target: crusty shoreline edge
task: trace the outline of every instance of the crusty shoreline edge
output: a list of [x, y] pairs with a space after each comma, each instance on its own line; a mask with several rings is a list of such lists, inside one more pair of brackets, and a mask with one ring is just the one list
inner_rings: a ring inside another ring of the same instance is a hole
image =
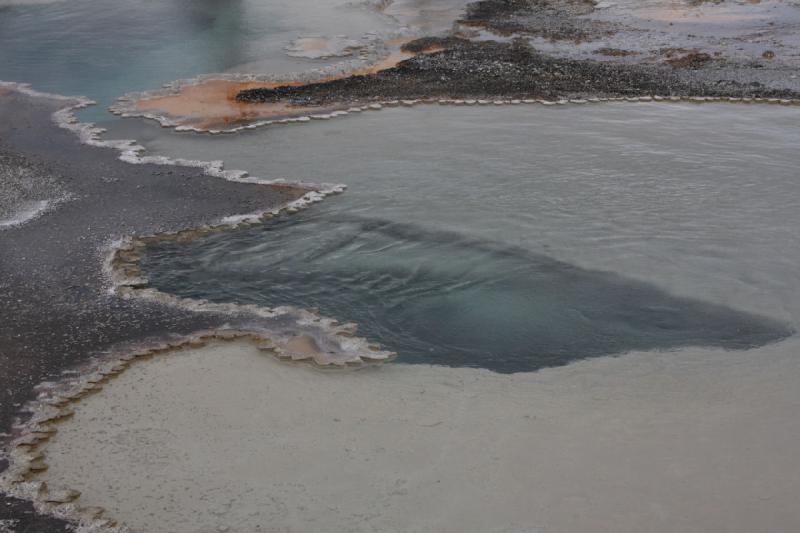
[[555, 106], [569, 104], [585, 104], [615, 102], [628, 102], [705, 103], [709, 102], [726, 103], [800, 105], [800, 98], [774, 98], [752, 97], [653, 95], [645, 96], [613, 97], [559, 98], [554, 99], [532, 98], [513, 98], [463, 99], [435, 97], [408, 99], [373, 100], [343, 104], [333, 103], [321, 106], [319, 112], [310, 114], [306, 111], [296, 114], [288, 113], [276, 119], [256, 119], [238, 126], [227, 128], [201, 128], [193, 126], [182, 125], [179, 119], [171, 118], [167, 115], [139, 110], [136, 101], [175, 94], [185, 86], [199, 85], [211, 81], [238, 81], [222, 76], [209, 76], [201, 79], [177, 81], [168, 89], [164, 89], [122, 97], [109, 107], [109, 111], [118, 116], [125, 118], [141, 118], [157, 122], [164, 128], [171, 128], [178, 132], [190, 132], [216, 135], [237, 133], [269, 126], [296, 123], [305, 123], [317, 120], [327, 120], [365, 111], [379, 110], [385, 107], [410, 107], [427, 104], [452, 105], [456, 106], [537, 104], [547, 106]]

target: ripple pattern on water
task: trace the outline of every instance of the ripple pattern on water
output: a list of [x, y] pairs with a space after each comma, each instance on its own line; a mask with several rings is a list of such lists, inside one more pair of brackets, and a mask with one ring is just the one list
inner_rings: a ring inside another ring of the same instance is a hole
[[156, 288], [184, 296], [274, 306], [318, 307], [323, 314], [359, 323], [360, 333], [400, 353], [400, 362], [488, 368], [500, 372], [532, 371], [545, 367], [562, 365], [576, 359], [645, 350], [701, 346], [740, 349], [752, 348], [790, 335], [789, 328], [773, 320], [692, 299], [675, 297], [648, 284], [629, 280], [614, 274], [588, 270], [519, 248], [470, 238], [453, 232], [428, 230], [423, 226], [355, 216], [308, 213], [279, 220], [265, 227], [214, 236], [187, 245], [164, 244], [149, 251], [144, 266]]

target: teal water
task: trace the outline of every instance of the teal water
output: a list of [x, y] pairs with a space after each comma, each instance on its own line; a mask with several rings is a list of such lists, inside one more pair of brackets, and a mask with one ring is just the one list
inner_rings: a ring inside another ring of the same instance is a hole
[[60, 94], [89, 96], [100, 104], [85, 116], [88, 121], [104, 118], [104, 109], [116, 98], [128, 92], [154, 89], [174, 80], [210, 73], [237, 72], [279, 74], [306, 70], [332, 63], [288, 57], [284, 49], [293, 39], [305, 35], [347, 35], [358, 39], [367, 31], [386, 31], [392, 27], [389, 20], [368, 9], [332, 0], [259, 1], [255, 0], [134, 0], [127, 2], [108, 2], [101, 0], [67, 0], [48, 3], [0, 4], [0, 80], [31, 83], [36, 89]]

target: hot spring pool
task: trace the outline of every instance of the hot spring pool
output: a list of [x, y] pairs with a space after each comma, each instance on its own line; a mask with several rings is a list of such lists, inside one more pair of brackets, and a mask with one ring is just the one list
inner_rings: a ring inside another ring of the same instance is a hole
[[150, 250], [143, 264], [153, 286], [167, 292], [215, 301], [318, 307], [323, 315], [359, 323], [359, 333], [399, 353], [399, 362], [483, 367], [502, 372], [528, 371], [590, 357], [645, 350], [673, 350], [692, 346], [749, 349], [788, 337], [797, 326], [800, 310], [797, 300], [800, 203], [795, 192], [799, 110], [762, 106], [746, 109], [733, 105], [609, 104], [552, 109], [539, 107], [394, 109], [305, 126], [276, 127], [222, 138], [171, 133], [140, 126], [134, 133], [153, 153], [201, 159], [224, 159], [229, 168], [245, 168], [255, 175], [348, 184], [348, 191], [304, 212], [250, 229], [221, 233], [187, 244], [166, 244]]

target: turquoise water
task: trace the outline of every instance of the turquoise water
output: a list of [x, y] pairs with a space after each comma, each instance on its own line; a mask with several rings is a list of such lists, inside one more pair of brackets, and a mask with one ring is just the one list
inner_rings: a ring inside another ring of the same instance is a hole
[[743, 109], [733, 105], [621, 105], [556, 108], [539, 107], [394, 109], [304, 126], [275, 127], [222, 138], [170, 133], [148, 127], [128, 129], [157, 154], [226, 159], [230, 168], [248, 168], [254, 175], [347, 183], [348, 191], [300, 214], [263, 227], [215, 235], [189, 244], [159, 246], [147, 255], [144, 267], [154, 287], [183, 296], [266, 305], [316, 306], [326, 316], [359, 323], [360, 333], [399, 353], [401, 362], [483, 367], [502, 372], [530, 371], [583, 358], [646, 350], [673, 350], [696, 346], [736, 349], [752, 348], [785, 338], [800, 326], [800, 276], [795, 266], [800, 259], [800, 198], [796, 193], [796, 147], [800, 140], [800, 110], [765, 106]]
[[305, 35], [347, 35], [358, 39], [367, 31], [386, 31], [392, 27], [390, 21], [370, 10], [331, 0], [316, 1], [306, 0], [261, 2], [254, 0], [134, 0], [127, 2], [109, 2], [101, 0], [67, 0], [41, 4], [0, 4], [0, 80], [31, 83], [36, 89], [60, 94], [89, 96], [101, 105], [84, 116], [91, 121], [103, 118], [105, 107], [127, 92], [156, 89], [169, 81], [210, 73], [239, 72], [281, 74], [327, 65], [331, 61], [313, 61], [288, 57], [284, 49], [293, 39]]

